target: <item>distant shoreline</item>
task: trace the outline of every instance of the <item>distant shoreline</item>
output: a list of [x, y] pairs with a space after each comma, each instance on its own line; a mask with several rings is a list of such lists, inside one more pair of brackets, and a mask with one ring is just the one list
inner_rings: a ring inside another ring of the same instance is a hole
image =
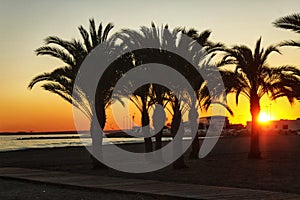
[[[80, 138], [80, 136], [77, 134], [89, 134], [89, 131], [64, 131], [62, 132], [22, 132], [4, 133], [0, 133], [0, 136], [28, 136], [43, 135], [40, 137], [20, 138], [18, 138], [18, 140], [22, 140], [39, 139], [67, 139]], [[134, 136], [128, 134], [120, 130], [107, 130], [109, 131], [105, 131], [105, 136], [108, 138], [134, 138]], [[77, 135], [79, 136], [58, 136], [60, 135]], [[58, 135], [55, 137], [46, 137], [50, 135]]]
[[0, 135], [42, 135], [59, 134], [74, 134], [87, 132], [89, 131], [78, 131], [80, 132], [74, 131], [53, 131], [37, 132], [32, 132], [21, 131], [17, 132], [0, 132]]
[[[16, 132], [0, 132], [0, 136], [3, 135], [3, 136], [6, 135], [45, 135], [62, 134], [80, 134], [89, 133], [89, 131], [88, 130], [84, 130], [78, 131], [72, 130], [74, 131], [49, 131], [33, 132], [20, 131]], [[105, 130], [105, 133], [108, 133], [121, 132], [121, 130]]]

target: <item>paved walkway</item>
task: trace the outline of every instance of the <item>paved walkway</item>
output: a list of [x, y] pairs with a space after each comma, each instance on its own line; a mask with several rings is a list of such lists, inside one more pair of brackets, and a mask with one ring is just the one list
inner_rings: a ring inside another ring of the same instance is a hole
[[115, 177], [97, 176], [70, 173], [58, 171], [50, 171], [33, 169], [17, 168], [0, 168], [0, 177], [19, 179], [60, 185], [71, 186], [79, 188], [99, 189], [105, 191], [118, 192], [139, 193], [147, 195], [156, 196], [160, 199], [159, 197], [185, 199], [228, 199], [232, 200], [251, 199], [282, 199], [286, 200], [291, 199], [295, 200], [300, 198], [300, 194], [295, 194], [275, 192], [259, 190], [234, 188], [189, 184], [185, 184], [170, 182], [165, 182], [148, 180], [119, 178]]

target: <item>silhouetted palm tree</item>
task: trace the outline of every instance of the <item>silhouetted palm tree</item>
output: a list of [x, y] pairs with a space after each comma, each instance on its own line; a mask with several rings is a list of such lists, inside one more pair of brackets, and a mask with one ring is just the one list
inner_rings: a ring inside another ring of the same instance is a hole
[[[203, 80], [198, 71], [189, 63], [188, 63], [182, 58], [169, 52], [164, 51], [162, 47], [168, 47], [173, 50], [180, 49], [181, 51], [185, 50], [195, 57], [192, 64], [199, 66], [199, 64], [204, 58], [210, 46], [207, 44], [209, 43], [207, 39], [210, 33], [209, 31], [204, 31], [201, 35], [193, 29], [187, 30], [179, 28], [170, 31], [167, 25], [159, 29], [153, 23], [151, 28], [141, 27], [140, 32], [128, 30], [124, 30], [118, 35], [123, 42], [123, 45], [130, 49], [131, 48], [137, 49], [137, 47], [144, 50], [137, 51], [133, 53], [135, 58], [136, 66], [148, 63], [160, 63], [169, 66], [178, 71], [187, 79], [195, 90], [199, 88], [203, 82]], [[169, 100], [172, 100], [173, 107], [173, 117], [171, 130], [174, 135], [177, 131], [181, 120], [181, 114], [178, 114], [183, 111], [182, 104], [182, 99], [170, 98], [169, 96]], [[154, 84], [152, 87], [155, 91], [147, 94], [147, 96], [154, 95], [157, 104], [162, 104], [163, 99], [157, 97], [163, 97], [165, 92], [170, 92], [167, 90], [159, 90], [160, 86]], [[204, 46], [200, 49], [190, 42], [183, 38], [178, 39], [178, 35], [180, 32], [187, 35], [200, 43]], [[149, 44], [157, 45], [157, 50], [151, 49], [142, 49]], [[157, 148], [161, 148], [160, 140], [157, 136]], [[149, 100], [154, 98], [144, 98]]]
[[153, 150], [151, 137], [146, 137], [150, 135], [150, 131], [149, 127], [150, 123], [149, 110], [152, 105], [153, 105], [151, 100], [148, 99], [151, 98], [152, 94], [151, 89], [151, 84], [146, 84], [134, 91], [133, 95], [130, 98], [130, 99], [136, 106], [141, 113], [141, 117], [142, 131], [144, 135], [145, 147], [145, 152], [152, 152]]
[[[141, 49], [141, 50], [133, 52], [134, 62], [133, 66], [138, 66], [143, 64], [155, 62], [157, 60], [161, 57], [157, 51], [149, 49], [144, 49], [146, 43], [150, 43], [155, 44], [160, 41], [159, 35], [154, 31], [146, 27], [141, 27], [141, 33], [131, 30], [126, 29], [121, 32], [118, 36], [122, 41], [121, 46], [124, 46], [124, 48], [135, 49]], [[154, 96], [153, 88], [151, 84], [146, 84], [135, 91], [129, 98], [139, 110], [141, 113], [141, 123], [143, 127], [149, 126], [150, 121], [149, 114], [149, 110], [153, 103], [153, 94]], [[144, 137], [145, 145], [145, 152], [152, 152], [153, 150], [151, 137]], [[149, 128], [143, 128], [143, 132], [145, 135], [149, 135]], [[156, 29], [155, 25], [152, 23], [152, 28]]]
[[[198, 111], [199, 107], [198, 105], [205, 108], [206, 111], [209, 108], [212, 98], [209, 93], [206, 86], [205, 81], [200, 81], [196, 79], [195, 80], [193, 76], [188, 79], [191, 80], [193, 85], [194, 91], [197, 96], [196, 99], [191, 99], [190, 105], [189, 118], [189, 122], [198, 123], [198, 120], [196, 121], [194, 120], [198, 119]], [[210, 30], [206, 30], [200, 33], [196, 30], [192, 28], [186, 31], [183, 27], [183, 29], [179, 29], [183, 32], [182, 33], [197, 41], [199, 45], [201, 45], [206, 52], [207, 56], [203, 56], [203, 59], [209, 57], [211, 58], [207, 60], [210, 60], [214, 55], [212, 53], [220, 48], [222, 48], [225, 46], [221, 43], [215, 43], [209, 40], [210, 34], [211, 36], [211, 32]], [[200, 148], [199, 139], [197, 134], [192, 143], [192, 146], [189, 158], [193, 159], [197, 159]], [[202, 67], [202, 69], [210, 67], [208, 64], [209, 61], [206, 61], [201, 65], [198, 67]], [[191, 132], [193, 133], [197, 132], [198, 128], [194, 131], [194, 127], [191, 127]], [[204, 96], [203, 90], [207, 91]]]
[[[249, 158], [260, 158], [261, 154], [259, 146], [259, 125], [258, 121], [260, 110], [260, 100], [264, 94], [269, 95], [272, 100], [274, 100], [280, 97], [287, 97], [287, 98], [291, 104], [294, 100], [296, 90], [299, 85], [299, 79], [300, 71], [296, 68], [291, 66], [269, 67], [266, 62], [269, 55], [273, 52], [279, 53], [277, 46], [270, 46], [266, 49], [261, 48], [261, 37], [256, 43], [254, 53], [246, 46], [242, 45], [233, 47], [229, 49], [224, 49], [225, 55], [219, 65], [221, 66], [220, 71], [225, 84], [227, 93], [236, 93], [236, 104], [239, 104], [239, 96], [242, 95], [249, 99], [250, 105], [250, 110], [252, 118], [251, 141], [249, 156]], [[234, 64], [234, 70], [229, 70], [228, 67], [232, 66]], [[221, 67], [226, 66], [227, 68]]]
[[[152, 94], [153, 102], [156, 104], [161, 106], [165, 109], [169, 101], [168, 102], [167, 97], [170, 93], [170, 90], [167, 88], [161, 85], [157, 84], [152, 84], [153, 90], [153, 96]], [[154, 129], [157, 134], [155, 136], [155, 150], [158, 150], [162, 148], [162, 144], [163, 128], [159, 129], [157, 124], [159, 124], [159, 122], [156, 122], [154, 117], [156, 113], [159, 113], [156, 108], [153, 113], [153, 125]]]
[[[291, 30], [299, 34], [300, 34], [300, 13], [297, 13], [283, 17], [280, 18], [274, 22], [273, 23], [275, 27], [284, 29]], [[281, 46], [283, 46], [300, 47], [300, 41], [290, 40], [280, 43]], [[296, 91], [297, 95], [298, 101], [300, 98], [300, 88]]]
[[[68, 102], [73, 104], [78, 108], [90, 119], [96, 114], [91, 112], [91, 103], [84, 92], [79, 88], [77, 88], [73, 91], [75, 79], [80, 66], [86, 57], [95, 47], [108, 39], [109, 33], [112, 29], [114, 27], [112, 23], [108, 23], [103, 30], [102, 22], [96, 29], [96, 27], [94, 19], [89, 19], [90, 27], [89, 33], [83, 26], [79, 26], [79, 31], [82, 37], [83, 42], [74, 39], [70, 41], [67, 41], [55, 36], [50, 36], [45, 39], [45, 46], [40, 47], [35, 51], [37, 55], [47, 55], [61, 60], [66, 65], [56, 69], [51, 72], [46, 73], [36, 76], [30, 83], [28, 87], [32, 89], [34, 85], [40, 82], [44, 82], [41, 87], [50, 92], [58, 95]], [[99, 114], [100, 118], [99, 123], [103, 130], [106, 120], [105, 108], [111, 103], [111, 98], [103, 98], [103, 101], [98, 109], [101, 113]], [[93, 148], [100, 148], [96, 146], [101, 145], [101, 141], [97, 141], [93, 140]], [[91, 134], [95, 133], [94, 125], [95, 121], [91, 120]], [[109, 96], [111, 89], [106, 87], [106, 94], [102, 96]]]
[[[300, 34], [300, 13], [297, 13], [283, 17], [280, 18], [273, 22], [274, 26], [278, 28], [281, 28], [291, 30], [299, 34]], [[300, 47], [300, 41], [296, 41], [290, 40], [291, 41], [286, 41], [281, 44], [282, 45], [289, 46], [293, 46]]]

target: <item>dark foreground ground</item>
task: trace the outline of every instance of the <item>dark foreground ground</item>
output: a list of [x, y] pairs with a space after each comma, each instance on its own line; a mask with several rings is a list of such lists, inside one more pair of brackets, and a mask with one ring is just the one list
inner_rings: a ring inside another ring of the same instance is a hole
[[[133, 178], [148, 179], [186, 183], [221, 186], [227, 186], [268, 190], [275, 191], [295, 193], [300, 194], [300, 135], [266, 135], [261, 137], [261, 147], [263, 159], [259, 160], [251, 160], [247, 159], [247, 154], [250, 138], [245, 136], [241, 137], [229, 137], [221, 138], [211, 153], [206, 158], [199, 160], [189, 160], [186, 155], [186, 162], [189, 168], [182, 170], [173, 170], [171, 165], [165, 168], [155, 172], [140, 174], [131, 174], [118, 172], [112, 169], [106, 170], [95, 170], [91, 169], [91, 164], [88, 153], [85, 148], [79, 147], [44, 149], [34, 149], [30, 150], [0, 153], [0, 167], [13, 167], [34, 168], [65, 171], [88, 174]], [[44, 194], [44, 190], [50, 194], [64, 193], [72, 199], [89, 199], [89, 195], [85, 195], [85, 191], [78, 191], [68, 188], [62, 188], [55, 186], [44, 186], [33, 184], [29, 185], [19, 181], [0, 179], [0, 199], [19, 199], [14, 197], [13, 194], [20, 191], [26, 193], [26, 188], [31, 188], [30, 191], [36, 191], [35, 197]], [[142, 144], [129, 144], [122, 147], [132, 151], [140, 151], [144, 148]], [[143, 197], [129, 197], [129, 199], [148, 199]], [[105, 195], [95, 191], [95, 195], [99, 195], [99, 199]], [[12, 194], [2, 198], [8, 194]]]
[[119, 192], [107, 192], [100, 190], [92, 190], [79, 188], [75, 188], [63, 186], [44, 184], [30, 182], [26, 181], [6, 179], [0, 179], [0, 199], [3, 200], [59, 200], [63, 199], [68, 200], [110, 200], [108, 199], [121, 200], [127, 199], [132, 200], [152, 200], [157, 199], [150, 195], [136, 194], [131, 194]]

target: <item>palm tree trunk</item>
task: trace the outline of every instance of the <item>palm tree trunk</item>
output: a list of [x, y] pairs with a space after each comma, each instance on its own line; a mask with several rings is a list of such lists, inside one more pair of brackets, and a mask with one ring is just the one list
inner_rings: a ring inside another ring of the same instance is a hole
[[250, 102], [250, 109], [252, 117], [252, 123], [251, 134], [250, 151], [248, 155], [248, 158], [251, 159], [259, 159], [261, 158], [261, 154], [259, 144], [259, 132], [260, 130], [258, 120], [259, 119], [260, 107], [259, 98], [257, 97], [253, 98], [252, 98]]
[[[153, 124], [154, 128], [157, 133], [155, 136], [155, 151], [156, 151], [162, 148], [162, 141], [163, 129], [159, 130], [158, 131], [157, 123], [158, 123], [160, 122], [155, 122], [155, 118], [153, 118]], [[162, 98], [159, 98], [163, 95], [159, 94], [157, 99], [157, 103], [162, 106], [163, 105], [163, 101]], [[162, 155], [160, 154], [161, 155], [157, 155], [158, 159], [162, 159]], [[153, 116], [156, 114], [154, 113], [158, 110], [154, 110]]]
[[[198, 113], [196, 109], [195, 105], [192, 105], [189, 114], [189, 121], [191, 125], [191, 132], [192, 134], [196, 133], [194, 140], [192, 142], [192, 149], [189, 156], [190, 159], [198, 159], [198, 156], [200, 148], [199, 140], [198, 135], [198, 117]], [[194, 127], [193, 124], [197, 124], [197, 127]]]
[[[97, 115], [92, 117], [92, 121], [91, 124], [90, 131], [92, 138], [92, 147], [93, 155], [96, 155], [96, 158], [95, 156], [91, 156], [92, 161], [92, 165], [93, 169], [107, 169], [108, 167], [98, 160], [101, 159], [102, 159], [102, 148], [103, 136], [104, 132], [103, 131], [106, 121], [105, 105], [101, 104], [96, 109]], [[98, 123], [98, 121], [100, 126], [99, 128]]]
[[151, 137], [146, 137], [149, 136], [150, 136], [149, 130], [150, 132], [149, 128], [146, 128], [146, 126], [148, 126], [150, 122], [149, 115], [147, 110], [146, 105], [147, 104], [143, 103], [142, 116], [142, 124], [144, 137], [145, 147], [145, 151], [146, 153], [154, 151], [153, 150], [152, 145], [152, 141]]
[[157, 131], [157, 134], [155, 136], [155, 160], [160, 161], [162, 161], [162, 152], [160, 151], [156, 151], [162, 148], [162, 139], [163, 129], [159, 126], [161, 125], [159, 121], [156, 120], [160, 120], [156, 117], [155, 117], [157, 114], [157, 109], [155, 109], [153, 115], [153, 126], [156, 133]]
[[[173, 150], [175, 155], [179, 153], [182, 155], [178, 158], [178, 159], [174, 161], [173, 165], [173, 169], [182, 169], [187, 168], [187, 167], [184, 160], [184, 156], [182, 152], [182, 143], [183, 131], [185, 130], [182, 130], [183, 127], [180, 128], [180, 125], [182, 118], [180, 110], [180, 106], [177, 99], [176, 98], [175, 103], [174, 114], [172, 119], [171, 126], [171, 134], [173, 138], [173, 146], [174, 150]], [[180, 139], [175, 141], [174, 140], [175, 135], [179, 135]]]
[[155, 142], [155, 150], [158, 150], [162, 148], [162, 136], [163, 132], [161, 129], [155, 136], [156, 141]]

